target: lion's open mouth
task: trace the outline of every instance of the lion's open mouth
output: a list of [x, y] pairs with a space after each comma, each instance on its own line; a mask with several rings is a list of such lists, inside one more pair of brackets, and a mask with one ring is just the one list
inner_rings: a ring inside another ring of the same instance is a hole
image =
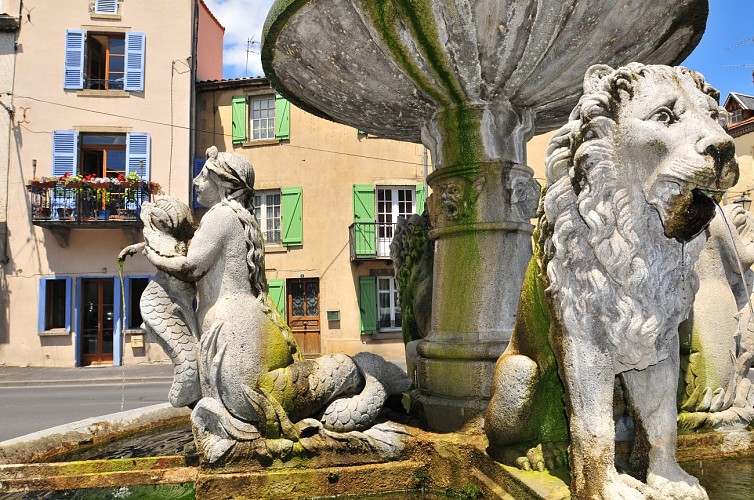
[[722, 198], [722, 192], [706, 190], [699, 188], [694, 188], [689, 193], [677, 195], [670, 205], [670, 209], [665, 220], [664, 227], [665, 235], [681, 242], [686, 242], [694, 238], [705, 229], [714, 216], [717, 201]]

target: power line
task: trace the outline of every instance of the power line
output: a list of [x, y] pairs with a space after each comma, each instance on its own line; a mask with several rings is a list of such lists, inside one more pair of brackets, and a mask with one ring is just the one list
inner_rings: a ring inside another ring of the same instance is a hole
[[[114, 113], [106, 112], [55, 102], [28, 96], [14, 95], [15, 98], [26, 99], [56, 106], [108, 116], [168, 127], [197, 132], [211, 134], [214, 136], [227, 137], [232, 138], [232, 134], [220, 133], [214, 131], [179, 125], [159, 121], [133, 117]], [[367, 155], [362, 155], [324, 149], [287, 144], [288, 147], [299, 149], [326, 153], [351, 157], [412, 165], [422, 165], [422, 162], [414, 162], [403, 160], [383, 158]], [[33, 133], [52, 133], [52, 131], [36, 131], [32, 130], [27, 127], [21, 127]]]

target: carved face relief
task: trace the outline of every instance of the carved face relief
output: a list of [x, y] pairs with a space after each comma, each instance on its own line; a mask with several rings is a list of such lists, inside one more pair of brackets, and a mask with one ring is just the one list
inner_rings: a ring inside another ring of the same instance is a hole
[[511, 182], [511, 198], [512, 214], [517, 215], [517, 218], [522, 221], [528, 221], [536, 216], [541, 190], [540, 184], [534, 179], [528, 176], [517, 176]]
[[485, 178], [481, 177], [472, 183], [468, 180], [464, 178], [456, 178], [438, 186], [440, 197], [439, 203], [447, 218], [452, 221], [459, 221], [469, 216], [473, 207], [476, 202], [485, 182]]
[[720, 126], [718, 116], [721, 110], [714, 98], [699, 90], [691, 74], [665, 69], [652, 77], [638, 78], [633, 85], [633, 96], [624, 98], [616, 116], [615, 156], [623, 158], [627, 168], [621, 172], [628, 177], [626, 185], [643, 185], [646, 200], [658, 210], [666, 236], [682, 241], [688, 241], [700, 233], [714, 216], [715, 206], [713, 200], [719, 199], [724, 191], [734, 185], [738, 178], [738, 169], [733, 141]]

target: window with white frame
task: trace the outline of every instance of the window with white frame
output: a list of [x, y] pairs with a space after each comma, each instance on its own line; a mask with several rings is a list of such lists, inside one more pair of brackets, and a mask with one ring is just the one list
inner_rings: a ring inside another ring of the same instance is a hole
[[275, 128], [275, 95], [264, 95], [266, 96], [252, 97], [249, 98], [249, 112], [250, 120], [251, 140], [276, 139]]
[[399, 187], [377, 187], [377, 221], [378, 243], [377, 256], [390, 256], [390, 244], [393, 238], [394, 232], [399, 216], [409, 218], [415, 211], [415, 186], [403, 186]]
[[265, 242], [269, 244], [281, 244], [281, 192], [278, 190], [269, 190], [267, 191], [256, 191], [254, 199], [255, 215], [259, 223]]
[[390, 330], [396, 330], [401, 328], [401, 312], [399, 304], [399, 296], [397, 283], [394, 276], [389, 276], [385, 277], [377, 277], [378, 328], [383, 331]]
[[730, 119], [731, 123], [735, 123], [739, 122], [743, 120], [743, 115], [742, 110], [743, 109], [739, 108], [734, 110], [730, 113]]

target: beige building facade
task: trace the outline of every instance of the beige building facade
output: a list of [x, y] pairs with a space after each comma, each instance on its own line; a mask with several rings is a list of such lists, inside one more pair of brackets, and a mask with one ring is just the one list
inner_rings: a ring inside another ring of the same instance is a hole
[[[160, 349], [145, 341], [138, 314], [138, 296], [155, 270], [141, 255], [126, 262], [124, 280], [120, 279], [116, 257], [122, 248], [141, 239], [138, 208], [159, 182], [164, 193], [189, 202], [194, 138], [192, 130], [196, 77], [221, 78], [222, 29], [201, 0], [154, 2], [146, 0], [68, 0], [63, 8], [55, 2], [26, 0], [16, 41], [12, 104], [15, 111], [11, 126], [7, 182], [8, 261], [4, 264], [5, 334], [0, 337], [0, 365], [73, 366], [145, 362], [166, 359]], [[138, 177], [139, 183], [114, 182], [119, 177]], [[89, 181], [65, 183], [65, 178], [89, 177]], [[47, 184], [52, 176], [62, 180]]]

